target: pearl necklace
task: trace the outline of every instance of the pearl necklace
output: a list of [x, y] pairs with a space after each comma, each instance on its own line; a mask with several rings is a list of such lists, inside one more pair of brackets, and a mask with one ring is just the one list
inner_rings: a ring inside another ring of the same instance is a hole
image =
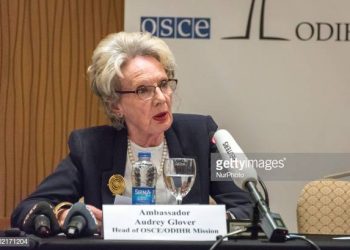
[[[164, 141], [163, 146], [161, 159], [160, 164], [160, 168], [158, 169], [157, 167], [158, 177], [162, 176], [163, 172], [163, 167], [168, 154], [167, 144], [165, 138]], [[135, 159], [132, 152], [130, 139], [128, 137], [127, 144], [127, 153], [132, 166], [136, 163]]]

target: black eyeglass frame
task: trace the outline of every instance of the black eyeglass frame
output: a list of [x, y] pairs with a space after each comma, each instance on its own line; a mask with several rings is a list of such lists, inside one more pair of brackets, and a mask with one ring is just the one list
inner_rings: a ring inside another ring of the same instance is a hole
[[[162, 93], [167, 94], [163, 92], [161, 86], [165, 82], [169, 83], [169, 81], [173, 81], [175, 82], [175, 86], [173, 90], [172, 88], [173, 93], [175, 91], [178, 83], [178, 79], [166, 79], [168, 80], [163, 80], [159, 82], [157, 86], [149, 85], [141, 85], [136, 88], [136, 90], [130, 91], [121, 91], [115, 90], [116, 93], [121, 94], [132, 94], [132, 93], [137, 95], [141, 100], [146, 100], [151, 99], [154, 95], [156, 88], [159, 87], [162, 92]], [[146, 87], [148, 88], [151, 87], [153, 88], [153, 96], [149, 98], [144, 99], [140, 96], [139, 91], [141, 91], [142, 87], [143, 88]]]

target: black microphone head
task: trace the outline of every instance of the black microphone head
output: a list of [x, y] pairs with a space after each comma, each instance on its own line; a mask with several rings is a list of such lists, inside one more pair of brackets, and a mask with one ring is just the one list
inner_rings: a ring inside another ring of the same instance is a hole
[[67, 238], [76, 238], [80, 237], [80, 232], [78, 228], [70, 226], [69, 225], [66, 231], [66, 234]]
[[74, 215], [76, 216], [73, 216], [70, 222], [67, 226], [66, 234], [67, 238], [78, 238], [80, 235], [85, 229], [87, 222], [85, 218], [83, 216], [79, 215]]
[[35, 232], [40, 235], [44, 237], [46, 237], [50, 236], [51, 230], [50, 222], [49, 218], [45, 215], [44, 214], [40, 214], [35, 217], [35, 222], [34, 224]]
[[22, 224], [21, 229], [27, 233], [31, 234], [35, 234], [40, 237], [46, 237], [54, 235], [60, 232], [60, 228], [58, 222], [54, 213], [52, 205], [45, 201], [41, 201], [34, 205], [25, 218]]
[[67, 237], [72, 238], [76, 238], [82, 236], [89, 236], [94, 234], [97, 233], [97, 221], [95, 217], [91, 211], [87, 208], [85, 204], [78, 202], [77, 201], [70, 209], [65, 219], [63, 226], [63, 230], [67, 236]]

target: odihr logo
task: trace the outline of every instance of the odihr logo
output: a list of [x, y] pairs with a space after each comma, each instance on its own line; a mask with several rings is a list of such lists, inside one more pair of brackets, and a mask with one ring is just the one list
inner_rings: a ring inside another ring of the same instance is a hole
[[151, 33], [151, 34], [162, 38], [185, 39], [210, 39], [210, 18], [202, 17], [168, 17], [143, 16], [141, 19], [141, 31]]

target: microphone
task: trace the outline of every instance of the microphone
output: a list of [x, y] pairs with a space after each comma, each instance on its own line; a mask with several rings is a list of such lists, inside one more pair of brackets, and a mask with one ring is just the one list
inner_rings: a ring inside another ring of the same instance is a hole
[[[240, 188], [249, 192], [255, 204], [258, 209], [260, 217], [260, 225], [262, 229], [268, 238], [272, 242], [281, 242], [286, 240], [286, 235], [288, 234], [288, 230], [285, 225], [280, 215], [276, 213], [272, 213], [257, 188], [256, 185], [258, 181], [258, 177], [256, 171], [253, 166], [248, 166], [250, 165], [245, 163], [245, 166], [239, 170], [241, 174], [239, 178], [235, 177], [233, 179], [237, 186], [241, 187]], [[221, 129], [214, 133], [213, 141], [216, 145], [218, 150], [222, 156], [223, 160], [227, 161], [241, 162], [245, 161], [248, 163], [248, 158], [238, 144], [227, 130]], [[234, 171], [239, 171], [234, 167], [231, 169]]]
[[34, 234], [40, 237], [46, 237], [54, 235], [60, 232], [60, 228], [57, 220], [53, 211], [53, 207], [49, 203], [45, 201], [41, 201], [33, 206], [32, 208], [26, 216], [22, 224], [22, 230], [30, 234]]
[[63, 226], [63, 230], [68, 238], [77, 238], [83, 236], [88, 236], [92, 235], [97, 232], [97, 221], [93, 213], [87, 208], [85, 204], [77, 202], [69, 210], [64, 222]]
[[[212, 138], [215, 145], [220, 153], [223, 160], [233, 162], [244, 162], [248, 163], [248, 159], [241, 148], [235, 140], [227, 130], [221, 129], [215, 132]], [[247, 168], [242, 168], [241, 173], [245, 175], [241, 178], [234, 177], [234, 181], [237, 186], [246, 191], [246, 183], [250, 181], [251, 182], [257, 183], [258, 177], [255, 169], [248, 166]], [[236, 170], [234, 167], [232, 171]]]

